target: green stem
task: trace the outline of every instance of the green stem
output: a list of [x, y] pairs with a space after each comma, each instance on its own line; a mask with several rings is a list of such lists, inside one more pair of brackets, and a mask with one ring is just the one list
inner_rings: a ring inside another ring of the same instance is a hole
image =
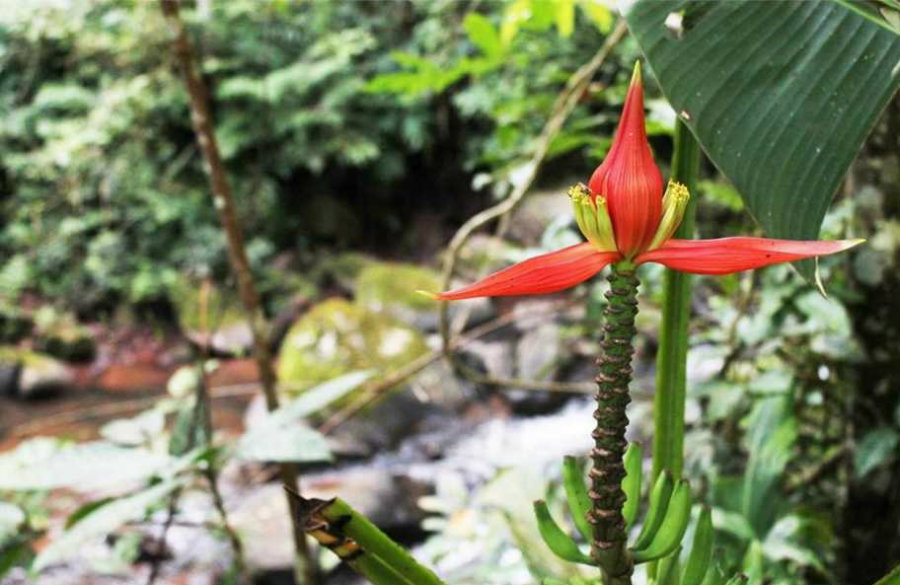
[[[664, 298], [657, 359], [657, 375], [654, 402], [654, 427], [652, 483], [663, 469], [667, 469], [676, 477], [681, 477], [683, 469], [684, 418], [686, 387], [686, 362], [689, 338], [688, 331], [690, 312], [691, 276], [667, 268], [664, 279]], [[681, 224], [674, 237], [684, 239], [693, 237], [695, 221], [696, 187], [700, 156], [699, 144], [682, 120], [676, 123], [672, 179], [683, 183], [691, 193], [691, 199]]]
[[634, 565], [627, 548], [627, 532], [622, 512], [625, 496], [620, 486], [625, 474], [623, 458], [626, 447], [625, 432], [628, 423], [626, 407], [630, 400], [628, 387], [632, 376], [631, 360], [634, 351], [633, 340], [636, 332], [634, 322], [637, 311], [637, 291], [639, 282], [634, 273], [635, 267], [630, 261], [623, 261], [613, 266], [609, 277], [610, 289], [606, 294], [607, 304], [604, 314], [604, 336], [598, 361], [599, 373], [596, 379], [598, 386], [596, 397], [597, 407], [594, 414], [597, 423], [593, 435], [595, 446], [591, 453], [592, 467], [590, 471], [591, 487], [589, 494], [592, 506], [587, 518], [593, 526], [592, 556], [603, 572], [605, 585], [630, 585]]

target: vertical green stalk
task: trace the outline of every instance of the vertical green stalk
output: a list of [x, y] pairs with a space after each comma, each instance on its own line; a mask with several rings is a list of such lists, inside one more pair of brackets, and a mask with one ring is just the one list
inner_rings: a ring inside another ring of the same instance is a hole
[[[691, 286], [691, 276], [667, 268], [664, 279], [664, 295], [657, 361], [657, 373], [654, 403], [654, 427], [652, 483], [663, 469], [668, 469], [676, 477], [681, 477], [683, 469], [684, 418], [686, 387], [686, 361], [688, 348]], [[700, 151], [698, 143], [684, 122], [679, 119], [675, 129], [675, 144], [672, 168], [672, 179], [684, 184], [691, 193], [691, 199], [681, 224], [674, 237], [684, 239], [693, 238], [695, 223], [696, 186], [699, 169]]]
[[598, 386], [596, 397], [597, 407], [594, 414], [597, 423], [592, 435], [596, 444], [591, 452], [592, 466], [590, 473], [591, 487], [589, 494], [592, 506], [587, 518], [593, 526], [592, 556], [603, 572], [605, 585], [631, 585], [633, 562], [627, 548], [627, 531], [622, 511], [625, 497], [620, 485], [625, 475], [623, 458], [626, 447], [625, 432], [628, 423], [626, 407], [630, 400], [628, 387], [632, 376], [631, 360], [634, 351], [633, 340], [636, 332], [634, 322], [637, 311], [637, 291], [639, 283], [632, 263], [626, 260], [614, 265], [609, 277], [610, 289], [606, 294], [608, 302], [604, 312], [604, 335], [598, 360], [599, 373], [596, 379]]

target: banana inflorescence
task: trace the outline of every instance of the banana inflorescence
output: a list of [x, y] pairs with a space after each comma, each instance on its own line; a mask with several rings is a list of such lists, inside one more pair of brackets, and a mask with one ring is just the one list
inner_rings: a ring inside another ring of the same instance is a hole
[[[657, 478], [649, 492], [647, 511], [637, 535], [627, 549], [635, 564], [648, 563], [647, 571], [651, 583], [658, 585], [740, 585], [746, 582], [744, 575], [736, 575], [729, 579], [714, 566], [712, 553], [714, 536], [711, 509], [705, 505], [693, 507], [689, 483], [683, 479], [676, 480], [669, 471], [664, 471]], [[597, 566], [586, 548], [592, 537], [592, 528], [587, 515], [591, 506], [582, 465], [573, 457], [566, 457], [563, 464], [563, 485], [572, 521], [581, 537], [577, 539], [559, 525], [553, 517], [546, 502], [542, 500], [535, 502], [534, 508], [539, 530], [546, 544], [554, 554], [569, 562]], [[626, 527], [630, 531], [638, 517], [641, 499], [643, 450], [639, 444], [631, 443], [623, 458], [626, 475], [621, 485], [626, 497], [622, 512]], [[683, 541], [692, 517], [692, 508], [696, 508], [692, 543], [686, 558], [682, 555]], [[564, 581], [545, 580], [544, 585], [564, 585]]]

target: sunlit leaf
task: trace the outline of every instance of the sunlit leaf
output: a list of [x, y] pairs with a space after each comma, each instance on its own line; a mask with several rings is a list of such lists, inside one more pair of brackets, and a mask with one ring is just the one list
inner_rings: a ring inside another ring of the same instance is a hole
[[303, 419], [319, 411], [357, 388], [371, 377], [372, 373], [367, 371], [350, 373], [307, 390], [299, 397], [273, 412], [268, 414], [266, 418], [246, 432], [239, 441], [237, 448], [237, 455], [242, 458], [265, 461], [287, 461], [300, 462], [327, 461], [331, 460], [331, 453], [324, 435], [304, 424]]
[[608, 6], [600, 0], [583, 0], [579, 3], [582, 9], [588, 17], [591, 22], [603, 33], [607, 33], [611, 30], [614, 19], [614, 15]]
[[575, 0], [557, 0], [554, 2], [555, 14], [555, 20], [558, 33], [564, 38], [568, 38], [574, 32], [575, 18]]
[[504, 47], [496, 28], [490, 20], [482, 14], [475, 12], [470, 12], [465, 17], [463, 21], [463, 26], [471, 42], [475, 45], [487, 56], [493, 58], [499, 57], [504, 52]]

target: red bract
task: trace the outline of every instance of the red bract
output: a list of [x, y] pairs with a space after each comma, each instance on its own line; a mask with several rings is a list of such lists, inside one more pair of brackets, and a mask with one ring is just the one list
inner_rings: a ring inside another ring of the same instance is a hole
[[621, 119], [615, 137], [605, 160], [593, 173], [588, 184], [593, 198], [602, 197], [606, 199], [618, 250], [628, 258], [647, 248], [657, 230], [662, 212], [663, 178], [655, 162], [646, 136], [642, 82], [639, 65], [636, 65], [623, 108]]
[[770, 265], [832, 254], [849, 249], [864, 240], [802, 241], [739, 237], [710, 240], [670, 240], [681, 221], [689, 198], [688, 189], [671, 180], [664, 194], [662, 176], [654, 161], [646, 135], [643, 106], [643, 92], [640, 68], [636, 66], [623, 109], [618, 129], [607, 157], [592, 175], [588, 186], [579, 185], [570, 189], [577, 224], [589, 242], [532, 258], [498, 272], [464, 288], [435, 295], [438, 300], [455, 300], [485, 296], [505, 296], [552, 293], [572, 287], [587, 280], [610, 264], [625, 260], [636, 266], [648, 262], [655, 262], [679, 271], [698, 274], [722, 275]]

